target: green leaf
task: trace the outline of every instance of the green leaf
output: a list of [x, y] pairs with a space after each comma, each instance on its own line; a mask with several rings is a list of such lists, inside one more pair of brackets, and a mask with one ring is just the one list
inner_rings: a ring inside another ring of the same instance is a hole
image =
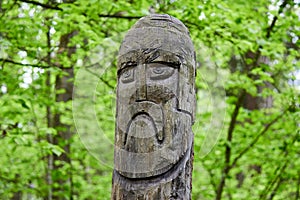
[[18, 99], [18, 102], [21, 103], [22, 107], [26, 109], [30, 109], [31, 108], [27, 105], [25, 100], [23, 99]]

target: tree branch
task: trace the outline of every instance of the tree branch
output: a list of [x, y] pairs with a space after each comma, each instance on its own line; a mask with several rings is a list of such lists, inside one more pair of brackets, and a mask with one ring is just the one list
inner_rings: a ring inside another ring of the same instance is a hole
[[231, 152], [231, 143], [233, 135], [231, 134], [233, 133], [237, 118], [239, 109], [242, 105], [244, 97], [246, 92], [244, 90], [243, 92], [239, 98], [234, 111], [232, 115], [230, 125], [228, 131], [227, 137], [227, 141], [225, 155], [225, 165], [222, 172], [222, 177], [218, 187], [216, 198], [216, 200], [220, 200], [221, 199], [223, 190], [225, 186], [226, 181], [226, 177], [227, 177], [231, 169], [236, 165], [237, 161], [255, 145], [261, 136], [263, 136], [269, 129], [272, 125], [276, 123], [279, 119], [283, 117], [284, 115], [288, 110], [287, 108], [283, 113], [282, 113], [265, 126], [261, 133], [256, 136], [253, 140], [245, 149], [241, 151], [237, 157], [233, 160], [232, 164], [230, 164]]
[[266, 199], [267, 196], [269, 192], [276, 183], [282, 170], [282, 167], [286, 165], [288, 160], [287, 159], [284, 163], [284, 165], [282, 166], [279, 164], [276, 169], [275, 169], [273, 174], [276, 175], [273, 179], [269, 180], [265, 187], [263, 192], [259, 195], [260, 199]]
[[22, 66], [36, 67], [41, 68], [50, 68], [50, 66], [46, 65], [30, 64], [25, 64], [18, 62], [8, 59], [6, 59], [0, 58], [0, 62], [3, 62], [3, 64], [5, 63], [9, 63]]
[[225, 160], [224, 167], [222, 171], [222, 175], [221, 180], [218, 186], [217, 190], [216, 200], [220, 200], [222, 196], [222, 193], [225, 186], [226, 179], [230, 171], [231, 167], [230, 163], [231, 155], [231, 144], [236, 123], [237, 117], [238, 117], [239, 111], [242, 106], [246, 92], [247, 91], [243, 90], [242, 91], [239, 97], [238, 96], [238, 100], [236, 103], [235, 108], [231, 116], [231, 119], [227, 135], [226, 145], [225, 154]]
[[[277, 15], [273, 17], [271, 24], [267, 29], [266, 37], [267, 39], [270, 38], [271, 34], [271, 33], [273, 30], [275, 26], [278, 19], [278, 15], [280, 15], [283, 11], [283, 10], [286, 6], [290, 0], [284, 0], [282, 4], [281, 4], [279, 8], [278, 13]], [[258, 51], [255, 58], [256, 62], [254, 62], [255, 66], [258, 66], [259, 64], [259, 60], [261, 56], [261, 49], [264, 47], [261, 45], [258, 46]]]
[[[289, 147], [293, 146], [296, 141], [298, 140], [300, 134], [296, 133], [291, 142], [287, 143], [285, 139], [283, 142], [283, 146], [282, 151], [284, 152], [283, 157], [285, 160], [281, 166], [281, 163], [278, 165], [273, 174], [276, 175], [273, 179], [269, 180], [265, 188], [260, 195], [260, 198], [258, 199], [266, 199], [270, 190], [274, 187], [269, 197], [270, 200], [274, 197], [281, 183], [282, 179], [282, 174], [290, 161], [287, 157], [289, 153]], [[274, 186], [275, 184], [275, 188]]]
[[276, 193], [281, 185], [283, 181], [282, 174], [286, 168], [287, 166], [287, 162], [285, 165], [278, 176], [279, 176], [279, 177], [274, 184], [275, 186], [270, 195], [268, 199], [269, 200], [273, 200], [273, 199], [276, 194]]
[[[17, 0], [20, 2], [26, 3], [34, 5], [40, 6], [46, 9], [50, 9], [54, 10], [63, 11], [63, 9], [57, 6], [58, 5], [54, 6], [47, 4], [41, 3], [36, 1], [28, 0]], [[126, 19], [130, 19], [128, 20], [134, 19], [138, 19], [144, 16], [130, 16], [116, 15], [102, 14], [98, 14], [98, 17], [103, 18], [111, 18]], [[87, 15], [84, 13], [80, 13], [85, 16]]]
[[102, 14], [98, 14], [98, 17], [105, 18], [111, 18], [126, 19], [139, 19], [144, 16], [129, 16], [115, 15], [110, 15]]
[[271, 24], [267, 29], [266, 39], [267, 38], [269, 38], [273, 29], [274, 28], [276, 23], [278, 19], [278, 15], [279, 15], [283, 12], [283, 10], [289, 2], [291, 0], [284, 0], [280, 6], [279, 9], [278, 13], [279, 14], [273, 17]]
[[30, 0], [17, 0], [20, 2], [27, 3], [43, 7], [43, 8], [55, 10], [63, 11], [63, 9], [58, 7], [59, 6], [54, 6], [38, 2]]
[[259, 133], [247, 147], [243, 149], [233, 161], [231, 165], [230, 164], [230, 168], [233, 168], [236, 164], [238, 160], [254, 146], [260, 138], [262, 136], [267, 132], [272, 125], [276, 123], [279, 119], [283, 117], [284, 115], [288, 110], [287, 108], [285, 111], [278, 116], [265, 126], [263, 130]]

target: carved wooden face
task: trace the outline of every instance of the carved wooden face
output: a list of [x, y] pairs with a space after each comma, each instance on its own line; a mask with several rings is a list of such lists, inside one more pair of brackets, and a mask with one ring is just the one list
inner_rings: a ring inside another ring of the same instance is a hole
[[[115, 169], [124, 176], [131, 178], [141, 178], [155, 176], [166, 172], [175, 165], [180, 162], [191, 146], [193, 134], [191, 128], [193, 121], [194, 100], [195, 98], [194, 87], [195, 66], [192, 64], [190, 69], [186, 61], [195, 57], [190, 53], [194, 51], [189, 37], [178, 32], [174, 26], [170, 25], [170, 29], [164, 29], [164, 23], [173, 24], [173, 19], [162, 20], [154, 18], [154, 25], [161, 26], [158, 28], [140, 28], [132, 29], [126, 36], [121, 46], [119, 54], [118, 73], [117, 100], [117, 108], [115, 142]], [[138, 22], [151, 20], [146, 17]], [[176, 26], [180, 23], [176, 21]], [[185, 25], [180, 24], [180, 28]]]
[[[142, 153], [150, 152], [156, 150], [163, 142], [166, 134], [164, 128], [165, 121], [164, 110], [172, 108], [172, 109], [176, 110], [176, 104], [178, 81], [178, 67], [171, 63], [154, 62], [150, 63], [139, 63], [127, 66], [120, 72], [118, 83], [118, 117], [118, 128], [122, 135], [117, 142], [119, 146], [131, 152]], [[127, 116], [123, 118], [120, 116]]]
[[[184, 155], [190, 145], [189, 142], [192, 134], [191, 130], [192, 120], [190, 114], [182, 112], [178, 109], [178, 99], [179, 73], [180, 65], [171, 62], [155, 61], [148, 63], [137, 61], [126, 65], [119, 71], [117, 94], [117, 116], [115, 146], [115, 168], [122, 174], [131, 178], [142, 177], [147, 177], [160, 174], [165, 172]], [[123, 164], [128, 162], [128, 166]], [[136, 165], [129, 164], [136, 163]]]

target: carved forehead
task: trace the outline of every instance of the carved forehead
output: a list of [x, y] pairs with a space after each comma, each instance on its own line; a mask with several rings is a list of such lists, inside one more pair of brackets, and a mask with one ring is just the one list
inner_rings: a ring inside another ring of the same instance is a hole
[[137, 51], [131, 51], [121, 56], [119, 56], [118, 61], [118, 70], [120, 70], [126, 67], [126, 66], [135, 65], [139, 63], [140, 64], [155, 62], [169, 63], [174, 65], [179, 66], [185, 62], [184, 59], [177, 55], [171, 52], [167, 52], [160, 49], [156, 49], [154, 50], [149, 51], [151, 52]]
[[184, 62], [191, 63], [192, 66], [194, 66], [195, 59], [194, 54], [194, 48], [187, 29], [179, 20], [175, 18], [168, 15], [162, 15], [154, 14], [156, 15], [151, 15], [141, 18], [129, 31], [126, 35], [122, 43], [119, 51], [118, 66], [119, 71], [122, 67], [122, 64], [125, 62], [135, 61], [139, 59], [142, 61], [147, 62], [156, 57], [160, 57], [160, 59], [167, 59], [159, 61], [172, 62]]

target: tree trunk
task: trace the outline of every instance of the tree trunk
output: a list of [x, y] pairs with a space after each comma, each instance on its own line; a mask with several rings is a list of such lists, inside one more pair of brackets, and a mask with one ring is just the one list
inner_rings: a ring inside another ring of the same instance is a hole
[[[53, 126], [57, 131], [57, 135], [53, 136], [53, 144], [57, 145], [63, 148], [65, 152], [60, 155], [53, 155], [53, 166], [54, 176], [52, 177], [53, 183], [57, 183], [55, 187], [53, 187], [53, 199], [59, 200], [66, 198], [61, 195], [64, 194], [68, 194], [68, 199], [72, 199], [72, 176], [71, 172], [70, 145], [70, 140], [73, 134], [71, 130], [71, 125], [63, 122], [62, 118], [65, 113], [60, 112], [62, 111], [58, 111], [54, 113], [53, 122]], [[66, 68], [60, 63], [57, 64], [61, 68], [63, 72], [56, 76], [55, 89], [57, 93], [56, 96], [56, 103], [66, 103], [72, 100], [73, 90], [74, 69], [71, 67]], [[69, 43], [71, 38], [77, 34], [77, 31], [73, 31], [67, 34], [66, 34], [61, 37], [60, 42], [58, 53], [67, 53], [67, 55], [70, 59], [73, 53], [75, 53], [76, 49], [75, 47], [69, 47]], [[64, 173], [60, 170], [67, 170], [67, 174]], [[62, 167], [66, 166], [66, 168]]]

